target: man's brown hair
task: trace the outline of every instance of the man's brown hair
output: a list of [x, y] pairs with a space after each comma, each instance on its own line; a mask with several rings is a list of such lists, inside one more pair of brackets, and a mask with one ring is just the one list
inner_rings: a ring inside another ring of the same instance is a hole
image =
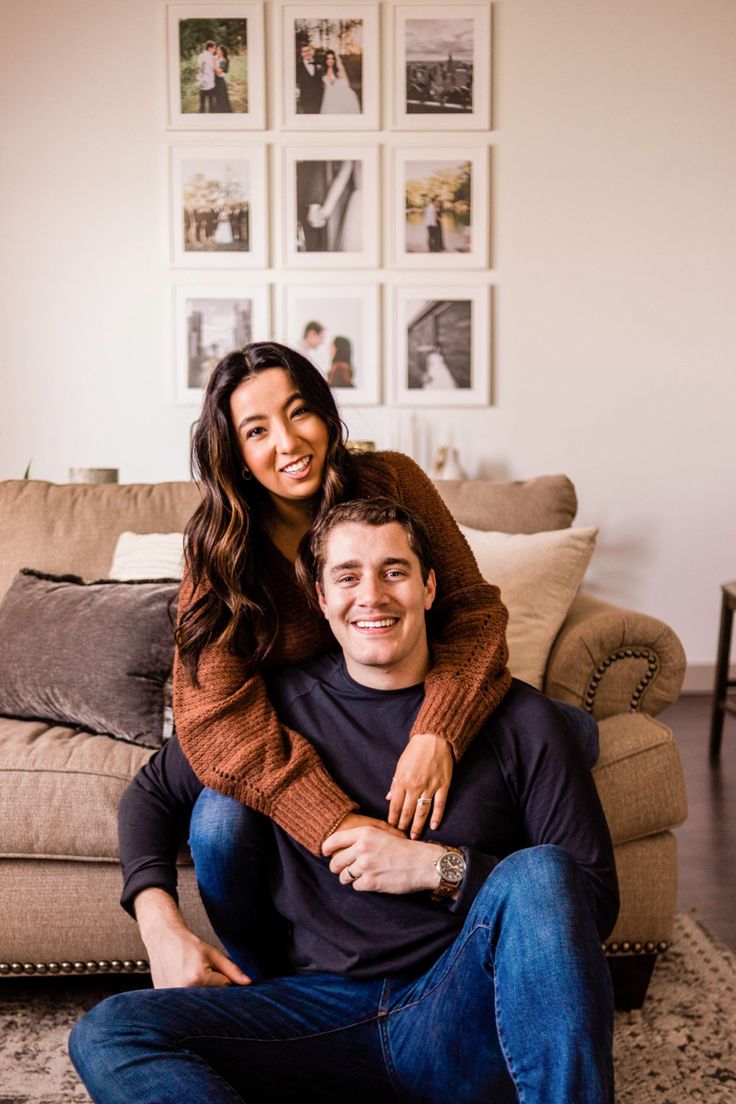
[[311, 592], [321, 582], [325, 564], [327, 540], [331, 532], [339, 525], [350, 523], [364, 524], [378, 527], [393, 523], [399, 524], [406, 533], [409, 545], [419, 560], [423, 582], [426, 583], [429, 573], [433, 568], [433, 557], [430, 537], [422, 520], [404, 506], [387, 497], [346, 501], [336, 505], [317, 521], [302, 543], [296, 567], [299, 580]]

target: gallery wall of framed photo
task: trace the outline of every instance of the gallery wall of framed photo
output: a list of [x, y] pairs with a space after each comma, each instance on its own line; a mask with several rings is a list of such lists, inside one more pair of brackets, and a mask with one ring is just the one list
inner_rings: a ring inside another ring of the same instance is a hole
[[454, 4], [380, 1], [318, 3], [270, 0], [264, 3], [166, 5], [168, 95], [166, 157], [175, 401], [198, 407], [209, 375], [223, 354], [251, 340], [279, 340], [302, 350], [323, 371], [341, 407], [391, 407], [422, 410], [488, 405], [492, 394], [491, 109], [492, 65], [491, 0]]

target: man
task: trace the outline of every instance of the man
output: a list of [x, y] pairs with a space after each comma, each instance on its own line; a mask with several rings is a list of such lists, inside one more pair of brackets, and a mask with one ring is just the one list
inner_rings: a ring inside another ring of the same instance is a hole
[[433, 196], [425, 208], [424, 215], [424, 225], [427, 232], [427, 247], [429, 252], [437, 252], [442, 251], [441, 230], [441, 226], [439, 222], [439, 217], [441, 206], [438, 196]]
[[317, 366], [321, 373], [326, 377], [329, 366], [329, 359], [328, 350], [325, 344], [326, 334], [324, 325], [316, 320], [310, 320], [305, 325], [301, 340], [297, 343], [297, 349]]
[[199, 113], [215, 111], [215, 62], [216, 44], [209, 39], [205, 44], [204, 49], [197, 58], [196, 82], [200, 90], [199, 103]]
[[314, 49], [308, 41], [302, 43], [299, 48], [299, 56], [296, 63], [296, 75], [299, 94], [297, 108], [299, 113], [310, 114], [320, 114], [324, 90], [323, 76], [324, 72], [322, 65], [315, 60]]
[[[531, 1104], [613, 1104], [611, 985], [600, 943], [614, 925], [618, 904], [611, 843], [596, 791], [579, 749], [558, 707], [522, 683], [517, 682], [458, 764], [437, 840], [410, 839], [380, 823], [336, 832], [324, 844], [325, 859], [316, 858], [263, 817], [198, 784], [176, 743], [169, 742], [133, 782], [121, 808], [121, 854], [125, 874], [124, 903], [137, 914], [157, 985], [198, 985], [121, 994], [100, 1004], [74, 1028], [69, 1046], [73, 1060], [95, 1102], [302, 1101], [512, 1102]], [[423, 698], [423, 680], [431, 665], [425, 618], [437, 592], [427, 531], [407, 510], [387, 499], [338, 504], [312, 531], [311, 566], [320, 605], [342, 650], [270, 678], [269, 690], [283, 720], [313, 741], [334, 778], [356, 796], [366, 814], [383, 817], [386, 781]], [[196, 799], [190, 839], [202, 895], [228, 956], [187, 931], [174, 899], [176, 841], [167, 830], [172, 810], [187, 811]], [[286, 957], [288, 973], [274, 959]]]

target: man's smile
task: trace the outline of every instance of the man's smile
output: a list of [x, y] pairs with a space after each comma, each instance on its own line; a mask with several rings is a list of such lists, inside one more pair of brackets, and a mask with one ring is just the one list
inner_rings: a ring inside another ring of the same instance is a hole
[[352, 623], [354, 627], [371, 632], [390, 629], [399, 622], [399, 617], [382, 617], [384, 618], [364, 619], [354, 620]]

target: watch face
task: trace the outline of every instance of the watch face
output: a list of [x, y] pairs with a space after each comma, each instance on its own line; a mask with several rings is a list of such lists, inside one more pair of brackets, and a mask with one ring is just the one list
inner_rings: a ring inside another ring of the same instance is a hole
[[465, 859], [462, 853], [451, 851], [447, 851], [440, 858], [438, 862], [438, 868], [440, 876], [443, 880], [456, 885], [461, 882], [465, 872]]

